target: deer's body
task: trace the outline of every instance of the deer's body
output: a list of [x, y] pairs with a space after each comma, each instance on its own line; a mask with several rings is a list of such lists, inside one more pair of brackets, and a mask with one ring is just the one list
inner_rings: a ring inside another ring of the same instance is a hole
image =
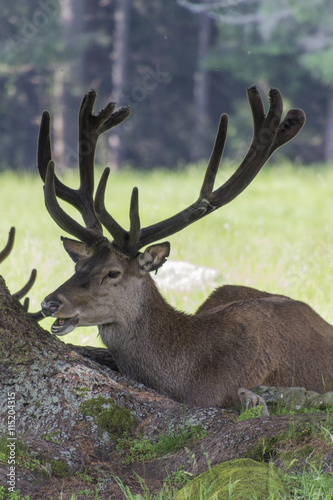
[[304, 303], [277, 296], [237, 300], [194, 315], [188, 315], [172, 308], [159, 293], [153, 280], [147, 274], [142, 285], [142, 295], [134, 306], [138, 313], [125, 319], [122, 323], [99, 326], [99, 333], [104, 344], [110, 349], [121, 372], [178, 401], [201, 406], [230, 406], [236, 402], [238, 388], [245, 386], [251, 388], [257, 385], [286, 386], [296, 385], [320, 392], [324, 392], [323, 378], [326, 383], [326, 389], [333, 388], [332, 367], [328, 360], [333, 360], [333, 328]]
[[[130, 110], [122, 108], [114, 113], [115, 104], [110, 103], [97, 115], [92, 114], [97, 92], [91, 91], [83, 99], [79, 115], [79, 141], [91, 140], [91, 148], [79, 149], [80, 189], [73, 190], [61, 183], [54, 173], [49, 132], [50, 118], [47, 112], [43, 114], [39, 137], [38, 162], [40, 173], [45, 182], [45, 199], [47, 208], [58, 225], [80, 241], [63, 238], [65, 249], [76, 263], [75, 274], [42, 302], [43, 314], [57, 318], [50, 331], [58, 335], [65, 335], [78, 326], [97, 325], [102, 339], [122, 372], [178, 401], [204, 406], [229, 406], [236, 401], [238, 388], [249, 388], [261, 384], [281, 386], [298, 385], [318, 391], [333, 387], [333, 329], [307, 305], [283, 296], [269, 294], [245, 287], [228, 286], [217, 289], [192, 316], [175, 310], [162, 297], [149, 273], [158, 269], [169, 255], [170, 245], [166, 242], [150, 245], [141, 253], [143, 247], [174, 233], [234, 199], [252, 180], [275, 149], [294, 137], [305, 122], [302, 110], [290, 110], [281, 122], [282, 100], [277, 89], [270, 92], [270, 108], [266, 116], [258, 90], [253, 87], [247, 91], [254, 121], [254, 137], [248, 153], [234, 174], [219, 188], [213, 191], [214, 183], [226, 136], [227, 116], [222, 115], [215, 143], [198, 200], [174, 216], [148, 227], [141, 228], [138, 205], [138, 191], [134, 187], [130, 207], [130, 229], [126, 232], [105, 209], [104, 197], [109, 170], [105, 169], [93, 201], [93, 174], [95, 149], [99, 135], [125, 119]], [[83, 217], [86, 228], [74, 220], [58, 205], [57, 196], [76, 207]], [[112, 243], [103, 236], [103, 225], [113, 237]]]
[[[92, 255], [87, 256], [84, 247], [79, 257], [77, 244], [73, 255], [73, 240], [64, 240], [67, 250], [77, 262], [77, 272], [47, 299], [61, 298], [62, 304], [57, 313], [58, 320], [54, 332], [60, 334], [67, 333], [71, 327], [66, 329], [67, 317], [80, 316], [77, 325], [98, 324], [101, 339], [111, 352], [117, 365], [122, 373], [178, 401], [201, 406], [229, 406], [237, 402], [237, 392], [240, 387], [253, 387], [257, 385], [289, 386], [295, 385], [318, 391], [324, 391], [323, 378], [327, 389], [333, 386], [332, 364], [327, 361], [333, 358], [333, 327], [327, 323], [306, 304], [280, 295], [274, 295], [247, 287], [235, 286], [226, 286], [216, 289], [193, 316], [176, 310], [166, 302], [149, 273], [144, 271], [138, 259], [129, 259], [117, 253], [107, 241], [97, 244]], [[84, 294], [76, 293], [80, 287], [84, 287]], [[97, 283], [102, 283], [98, 294], [96, 294]], [[64, 296], [70, 296], [70, 302], [65, 301]]]

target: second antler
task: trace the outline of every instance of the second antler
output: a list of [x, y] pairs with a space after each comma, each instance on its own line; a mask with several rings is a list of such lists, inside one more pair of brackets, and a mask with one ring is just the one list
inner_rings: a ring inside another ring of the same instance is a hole
[[[141, 248], [153, 242], [168, 237], [231, 201], [248, 186], [275, 150], [295, 137], [305, 123], [305, 113], [299, 109], [290, 109], [281, 122], [283, 106], [281, 94], [276, 88], [269, 91], [270, 105], [266, 115], [259, 90], [253, 86], [246, 91], [253, 118], [253, 138], [247, 154], [233, 175], [221, 186], [214, 190], [215, 179], [223, 153], [227, 132], [228, 118], [226, 114], [222, 114], [213, 149], [198, 198], [193, 204], [171, 217], [145, 228], [141, 228], [138, 201], [138, 188], [133, 189], [130, 206], [130, 227], [129, 232], [122, 228], [108, 212], [105, 207], [105, 191], [110, 169], [105, 168], [93, 201], [94, 177], [94, 157], [98, 139], [101, 134], [125, 120], [130, 114], [129, 108], [121, 108], [114, 113], [115, 103], [110, 103], [96, 115], [92, 114], [97, 95], [95, 90], [90, 91], [83, 99], [79, 115], [79, 152], [80, 186], [78, 190], [70, 189], [59, 181], [54, 173], [54, 163], [51, 158], [50, 119], [48, 112], [43, 113], [38, 142], [38, 166], [40, 174], [45, 183], [45, 203], [52, 217], [60, 227], [89, 246], [94, 245], [103, 238], [102, 225], [106, 228], [113, 238], [113, 245], [120, 251], [129, 256], [135, 256]], [[86, 225], [85, 228], [69, 216], [60, 206], [57, 200], [57, 196], [77, 208], [81, 214]]]
[[[17, 292], [11, 295], [18, 300], [21, 300], [30, 290], [34, 284], [37, 276], [37, 272], [36, 269], [32, 269], [30, 277], [26, 284]], [[0, 251], [0, 263], [4, 261], [11, 252], [13, 248], [15, 237], [15, 229], [16, 228], [12, 227], [9, 232], [8, 239], [6, 244], [2, 251]], [[41, 311], [36, 313], [30, 313], [28, 314], [39, 322], [43, 317]], [[25, 297], [23, 304], [23, 308], [28, 312], [29, 304], [29, 298]]]

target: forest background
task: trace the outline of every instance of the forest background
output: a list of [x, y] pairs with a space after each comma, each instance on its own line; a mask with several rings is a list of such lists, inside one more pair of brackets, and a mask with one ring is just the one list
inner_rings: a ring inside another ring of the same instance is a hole
[[0, 43], [0, 169], [35, 169], [38, 127], [42, 110], [49, 109], [52, 115], [53, 153], [58, 168], [77, 165], [77, 113], [83, 94], [93, 87], [99, 91], [98, 109], [112, 99], [118, 106], [131, 105], [131, 119], [100, 142], [97, 161], [115, 169], [125, 165], [141, 169], [150, 169], [162, 166], [173, 168], [208, 157], [217, 126], [219, 116], [223, 111], [230, 115], [227, 149], [228, 156], [240, 158], [248, 146], [252, 131], [251, 117], [246, 100], [245, 88], [255, 84], [264, 94], [272, 87], [279, 88], [286, 102], [286, 107], [301, 107], [307, 114], [307, 124], [301, 134], [280, 153], [299, 165], [333, 161], [333, 3], [329, 0], [283, 0], [276, 2], [265, 0], [220, 0], [212, 1], [168, 0], [74, 0], [1, 0]]

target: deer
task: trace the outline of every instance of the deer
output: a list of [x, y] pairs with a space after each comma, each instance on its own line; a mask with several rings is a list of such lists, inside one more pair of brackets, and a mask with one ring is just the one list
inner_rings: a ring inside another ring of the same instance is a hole
[[[44, 184], [45, 205], [52, 218], [60, 228], [74, 238], [62, 237], [64, 248], [75, 263], [75, 273], [42, 301], [42, 314], [56, 318], [50, 331], [57, 336], [66, 335], [77, 327], [97, 325], [101, 339], [112, 355], [121, 373], [174, 400], [191, 406], [228, 408], [236, 403], [239, 388], [251, 388], [258, 385], [287, 387], [295, 385], [323, 393], [323, 379], [327, 389], [333, 387], [333, 328], [307, 304], [284, 296], [269, 293], [242, 286], [226, 285], [219, 288], [191, 315], [172, 307], [161, 294], [150, 273], [155, 272], [165, 263], [170, 254], [170, 243], [164, 239], [234, 200], [252, 181], [275, 150], [295, 137], [305, 122], [304, 111], [291, 108], [282, 120], [283, 102], [278, 88], [269, 91], [269, 108], [266, 114], [259, 90], [254, 86], [246, 90], [253, 118], [253, 139], [248, 151], [237, 169], [223, 185], [214, 190], [215, 179], [223, 152], [227, 133], [228, 115], [222, 114], [199, 196], [195, 202], [174, 215], [147, 227], [141, 227], [139, 211], [138, 190], [135, 186], [131, 195], [129, 215], [129, 230], [124, 230], [105, 207], [105, 194], [110, 168], [104, 169], [94, 197], [94, 157], [98, 140], [101, 134], [124, 121], [131, 114], [128, 106], [115, 110], [116, 104], [110, 103], [98, 113], [94, 114], [97, 91], [91, 90], [83, 98], [78, 117], [79, 137], [78, 159], [80, 176], [79, 189], [68, 188], [57, 176], [51, 150], [50, 115], [46, 110], [42, 115], [38, 139], [37, 158], [38, 170]], [[67, 213], [57, 199], [63, 200], [77, 209], [83, 220], [83, 225]], [[103, 235], [103, 228], [110, 234], [109, 238]]]

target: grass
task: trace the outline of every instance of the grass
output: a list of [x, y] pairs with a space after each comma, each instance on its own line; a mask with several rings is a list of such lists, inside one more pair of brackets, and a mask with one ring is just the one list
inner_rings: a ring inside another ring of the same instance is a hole
[[165, 432], [152, 439], [147, 436], [140, 439], [130, 437], [125, 435], [118, 440], [117, 445], [117, 451], [123, 456], [122, 463], [127, 464], [132, 463], [137, 461], [148, 460], [158, 457], [164, 456], [170, 453], [175, 453], [179, 450], [188, 446], [191, 442], [200, 440], [208, 433], [204, 428], [198, 425], [193, 426], [188, 424], [185, 419], [183, 424], [174, 428], [170, 428]]
[[[285, 294], [307, 302], [329, 322], [333, 322], [333, 312], [331, 306], [331, 280], [333, 273], [333, 211], [331, 206], [333, 194], [333, 169], [321, 166], [315, 168], [293, 167], [286, 163], [266, 167], [245, 191], [233, 202], [169, 238], [171, 245], [171, 258], [218, 269], [221, 273], [223, 283], [242, 284], [273, 292]], [[37, 281], [30, 293], [31, 303], [30, 310], [37, 310], [43, 297], [65, 281], [73, 273], [73, 263], [63, 249], [60, 238], [63, 233], [53, 221], [44, 207], [42, 183], [37, 174], [0, 173], [1, 190], [0, 205], [0, 247], [4, 246], [10, 226], [16, 226], [17, 232], [15, 246], [10, 256], [1, 265], [1, 272], [12, 292], [18, 290], [29, 276], [31, 268], [36, 267], [38, 271]], [[149, 225], [178, 211], [197, 199], [204, 172], [204, 166], [197, 165], [175, 172], [159, 170], [149, 173], [125, 170], [113, 173], [107, 191], [107, 208], [126, 229], [128, 225], [129, 200], [132, 187], [138, 185], [140, 193], [140, 210], [142, 225]], [[168, 293], [167, 298], [175, 307], [191, 312], [203, 301], [210, 291], [194, 291], [190, 293]], [[96, 327], [77, 329], [62, 339], [66, 342], [95, 345], [100, 345]], [[62, 179], [73, 187], [77, 186], [76, 174], [68, 171]], [[221, 185], [231, 173], [230, 167], [218, 174], [217, 185]], [[48, 329], [53, 320], [45, 319], [42, 325]]]
[[285, 473], [282, 478], [287, 486], [291, 494], [290, 498], [294, 500], [301, 500], [305, 499], [318, 500], [328, 500], [333, 499], [333, 477], [331, 473], [324, 473], [320, 467], [316, 467], [312, 465], [309, 469], [305, 469], [301, 474], [297, 473]]
[[[266, 500], [302, 500], [306, 499], [317, 500], [332, 500], [333, 496], [333, 476], [329, 473], [325, 473], [318, 467], [313, 466], [309, 469], [305, 470], [301, 473], [288, 473], [281, 474], [281, 479], [287, 488], [288, 496], [284, 495], [277, 491], [272, 491]], [[134, 494], [128, 486], [124, 485], [120, 479], [116, 478], [117, 483], [121, 490], [126, 500], [172, 500], [175, 496], [176, 490], [166, 483], [159, 493], [151, 494], [144, 481], [139, 477], [142, 494]], [[203, 489], [200, 493], [200, 500], [206, 500], [216, 498], [210, 490], [207, 491]], [[236, 483], [231, 482], [229, 486], [229, 491], [228, 500], [239, 499], [239, 495], [235, 496], [233, 490]], [[258, 498], [254, 493], [251, 500], [255, 500]]]

